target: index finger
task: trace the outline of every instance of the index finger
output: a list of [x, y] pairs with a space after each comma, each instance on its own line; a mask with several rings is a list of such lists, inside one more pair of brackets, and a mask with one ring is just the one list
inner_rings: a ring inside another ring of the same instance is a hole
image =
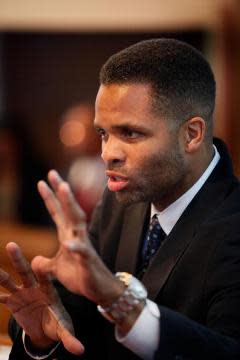
[[48, 172], [48, 180], [51, 186], [55, 192], [58, 192], [59, 185], [63, 182], [63, 180], [59, 174], [56, 170], [53, 169]]
[[62, 208], [65, 220], [66, 223], [70, 224], [74, 228], [78, 228], [82, 229], [86, 224], [86, 216], [84, 212], [76, 200], [68, 183], [64, 181], [59, 185], [59, 190], [57, 196]]
[[57, 198], [57, 196], [48, 185], [46, 182], [41, 180], [37, 183], [39, 193], [41, 196], [50, 215], [55, 224], [60, 227], [63, 221], [63, 216], [61, 207]]
[[9, 257], [14, 268], [21, 279], [24, 287], [32, 287], [36, 285], [37, 283], [33, 272], [29, 263], [23, 255], [21, 250], [17, 244], [12, 242], [7, 244], [6, 249]]
[[71, 224], [77, 224], [82, 221], [85, 222], [85, 215], [76, 200], [67, 181], [64, 181], [56, 170], [50, 170], [48, 174], [48, 180], [54, 192], [54, 194], [59, 203], [60, 206], [63, 211], [63, 215], [67, 224], [71, 223]]

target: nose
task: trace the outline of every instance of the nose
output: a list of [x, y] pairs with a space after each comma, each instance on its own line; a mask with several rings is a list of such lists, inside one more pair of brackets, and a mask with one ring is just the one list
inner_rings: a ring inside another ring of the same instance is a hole
[[106, 165], [113, 164], [120, 164], [125, 161], [125, 154], [119, 141], [118, 141], [114, 138], [110, 136], [109, 136], [107, 140], [102, 142], [102, 151], [101, 156]]

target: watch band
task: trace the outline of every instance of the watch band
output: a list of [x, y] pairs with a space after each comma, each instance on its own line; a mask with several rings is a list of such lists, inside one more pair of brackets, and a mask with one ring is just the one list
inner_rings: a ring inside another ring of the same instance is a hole
[[130, 274], [125, 272], [117, 272], [115, 275], [118, 279], [124, 283], [126, 287], [122, 295], [109, 307], [104, 308], [98, 304], [97, 308], [100, 313], [111, 322], [119, 322], [125, 318], [129, 312], [130, 312], [141, 302], [146, 302], [147, 296], [147, 291], [141, 282]]

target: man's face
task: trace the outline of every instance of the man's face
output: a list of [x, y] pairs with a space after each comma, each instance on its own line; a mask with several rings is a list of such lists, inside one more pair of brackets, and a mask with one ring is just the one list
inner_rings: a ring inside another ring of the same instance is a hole
[[187, 174], [184, 152], [181, 148], [181, 130], [171, 130], [171, 127], [152, 110], [151, 93], [151, 85], [140, 84], [102, 85], [99, 90], [96, 101], [95, 125], [102, 138], [102, 157], [106, 165], [106, 173], [108, 177], [108, 190], [115, 192], [118, 200], [125, 204], [129, 204], [141, 201], [151, 201], [160, 209], [166, 207], [184, 191], [185, 182]]

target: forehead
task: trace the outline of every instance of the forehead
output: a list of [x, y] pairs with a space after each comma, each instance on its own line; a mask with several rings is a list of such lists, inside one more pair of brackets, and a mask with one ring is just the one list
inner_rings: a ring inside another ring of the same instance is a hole
[[112, 84], [110, 85], [101, 85], [98, 92], [96, 100], [96, 111], [95, 113], [97, 122], [99, 117], [106, 116], [110, 113], [112, 117], [115, 114], [122, 114], [131, 116], [136, 115], [143, 113], [150, 113], [152, 108], [151, 95], [151, 86], [147, 84]]

